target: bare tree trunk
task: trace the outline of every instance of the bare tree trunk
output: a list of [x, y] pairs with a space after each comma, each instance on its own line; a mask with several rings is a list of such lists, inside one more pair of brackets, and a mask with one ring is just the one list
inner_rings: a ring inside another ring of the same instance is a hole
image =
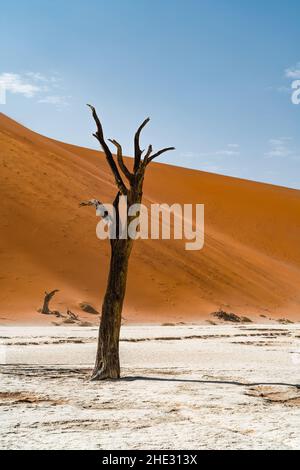
[[41, 311], [42, 314], [51, 314], [51, 312], [49, 308], [49, 304], [52, 298], [58, 291], [58, 289], [55, 289], [49, 293], [45, 292], [44, 302]]
[[132, 247], [132, 239], [125, 240], [115, 239], [111, 245], [111, 257], [109, 274], [107, 286], [102, 308], [102, 313], [99, 331], [98, 342], [98, 346], [94, 370], [92, 376], [92, 380], [99, 380], [108, 378], [115, 379], [120, 378], [119, 341], [121, 322], [121, 316], [126, 288], [128, 265], [129, 258]]

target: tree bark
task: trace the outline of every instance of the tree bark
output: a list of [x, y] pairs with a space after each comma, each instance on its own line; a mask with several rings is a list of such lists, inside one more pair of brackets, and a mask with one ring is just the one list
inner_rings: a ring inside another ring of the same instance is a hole
[[111, 247], [111, 257], [109, 274], [107, 286], [102, 308], [102, 312], [98, 340], [98, 346], [94, 370], [92, 376], [92, 380], [115, 379], [120, 378], [119, 342], [121, 323], [121, 317], [126, 288], [129, 256], [131, 252], [133, 240], [129, 239], [124, 240], [120, 239], [112, 240]]

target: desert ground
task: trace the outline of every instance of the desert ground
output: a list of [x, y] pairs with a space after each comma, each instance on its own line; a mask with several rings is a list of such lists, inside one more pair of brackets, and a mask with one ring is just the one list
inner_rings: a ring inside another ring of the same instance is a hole
[[[300, 403], [300, 218], [300, 191], [158, 163], [151, 165], [145, 180], [144, 202], [148, 206], [152, 203], [205, 204], [205, 241], [203, 251], [188, 251], [184, 249], [185, 240], [136, 240], [130, 262], [126, 297], [122, 316], [123, 322], [121, 344], [122, 380], [92, 383], [89, 379], [95, 356], [97, 331], [109, 264], [109, 242], [97, 240], [95, 231], [98, 220], [93, 209], [78, 207], [81, 201], [96, 198], [105, 203], [113, 201], [115, 186], [102, 152], [59, 142], [37, 134], [0, 113], [0, 164], [1, 170], [0, 203], [0, 354], [1, 376], [0, 403], [0, 448], [8, 449], [299, 449]], [[59, 290], [51, 302], [52, 315], [40, 314], [45, 291]], [[223, 318], [212, 316], [212, 312], [222, 312]], [[127, 166], [132, 165], [132, 159], [127, 157]]]
[[300, 325], [269, 324], [178, 325], [172, 326], [139, 325], [123, 326], [121, 342], [122, 377], [121, 381], [91, 382], [89, 378], [95, 354], [97, 329], [93, 327], [64, 326], [56, 327], [0, 327], [1, 340], [0, 445], [2, 449], [259, 449], [300, 449]]
[[[198, 251], [186, 251], [182, 240], [145, 240], [136, 242], [131, 256], [127, 291], [124, 308], [124, 317], [129, 321], [137, 323], [148, 322], [160, 323], [169, 321], [198, 322], [219, 308], [255, 319], [261, 314], [276, 318], [288, 318], [299, 322], [300, 302], [300, 220], [300, 191], [152, 162], [145, 179], [144, 201], [147, 206], [152, 203], [205, 204], [205, 249]], [[65, 314], [67, 309], [83, 316], [85, 320], [98, 324], [98, 317], [84, 316], [79, 307], [81, 302], [90, 302], [99, 312], [106, 284], [109, 259], [109, 242], [97, 240], [95, 232], [97, 220], [93, 208], [78, 208], [81, 201], [96, 198], [107, 203], [112, 201], [115, 194], [115, 186], [106, 161], [101, 152], [59, 142], [37, 134], [0, 113], [0, 166], [1, 170], [0, 203], [0, 324], [50, 324], [49, 318], [36, 313], [43, 301], [44, 291], [60, 289], [51, 307]], [[90, 132], [94, 132], [94, 124], [87, 111], [87, 120], [90, 124]], [[149, 144], [147, 130], [143, 135], [143, 146]], [[125, 160], [130, 167], [132, 158]], [[91, 146], [95, 140], [91, 135]]]

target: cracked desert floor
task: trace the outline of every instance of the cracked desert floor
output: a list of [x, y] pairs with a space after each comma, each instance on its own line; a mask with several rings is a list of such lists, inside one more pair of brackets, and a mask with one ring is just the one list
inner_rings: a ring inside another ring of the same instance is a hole
[[1, 449], [243, 449], [300, 449], [300, 325], [252, 325], [239, 325], [123, 326], [121, 345], [122, 377], [120, 381], [90, 382], [89, 378], [96, 348], [97, 327], [0, 327], [1, 344], [0, 349], [1, 373], [0, 410], [1, 417], [0, 444]]

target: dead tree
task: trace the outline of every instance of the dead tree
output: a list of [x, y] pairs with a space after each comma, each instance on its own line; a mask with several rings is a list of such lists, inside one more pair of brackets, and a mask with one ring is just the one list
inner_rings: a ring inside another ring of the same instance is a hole
[[42, 314], [51, 314], [51, 312], [49, 308], [49, 304], [54, 295], [60, 290], [56, 289], [50, 292], [49, 293], [45, 292], [44, 302], [41, 311]]
[[[124, 161], [121, 145], [115, 140], [108, 139], [116, 148], [117, 154], [115, 159], [105, 139], [101, 122], [94, 107], [89, 105], [96, 125], [96, 131], [93, 135], [99, 142], [103, 150], [108, 164], [112, 172], [117, 189], [117, 193], [113, 203], [115, 209], [116, 227], [116, 238], [110, 238], [111, 253], [109, 273], [102, 309], [98, 340], [98, 346], [92, 380], [115, 379], [120, 379], [119, 341], [123, 303], [125, 294], [129, 259], [132, 250], [133, 240], [130, 236], [120, 238], [120, 227], [121, 221], [119, 209], [120, 196], [125, 195], [127, 199], [127, 209], [134, 204], [140, 204], [142, 200], [145, 171], [150, 162], [162, 154], [170, 150], [174, 150], [174, 147], [164, 148], [154, 153], [150, 144], [145, 154], [140, 147], [140, 134], [150, 119], [145, 119], [136, 132], [134, 139], [134, 154], [133, 171], [129, 170]], [[135, 217], [127, 215], [127, 226], [122, 228], [127, 234], [128, 226]], [[94, 205], [101, 204], [98, 200], [94, 199], [80, 205]]]

